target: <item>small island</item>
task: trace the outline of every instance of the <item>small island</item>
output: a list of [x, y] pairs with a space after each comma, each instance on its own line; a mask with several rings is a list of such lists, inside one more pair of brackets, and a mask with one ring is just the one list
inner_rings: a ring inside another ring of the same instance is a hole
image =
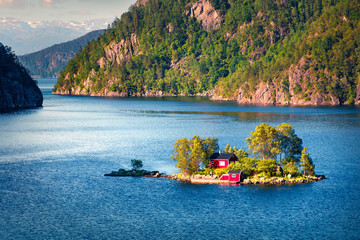
[[199, 184], [204, 183], [227, 184], [290, 184], [316, 182], [325, 179], [325, 175], [315, 175], [315, 166], [308, 152], [308, 148], [302, 146], [302, 139], [297, 136], [293, 127], [288, 123], [283, 123], [274, 128], [265, 122], [257, 127], [246, 140], [249, 149], [246, 152], [243, 148], [231, 147], [228, 143], [223, 151], [219, 150], [218, 138], [202, 138], [195, 136], [191, 139], [183, 138], [176, 141], [173, 147], [174, 155], [170, 158], [178, 163], [176, 165], [181, 172], [170, 176], [156, 171], [140, 170], [142, 167], [142, 160], [132, 160], [132, 170], [120, 169], [104, 176], [130, 176], [163, 177], [175, 180]]
[[104, 176], [119, 177], [153, 177], [155, 178], [164, 177], [168, 178], [169, 176], [164, 173], [159, 173], [159, 171], [150, 171], [141, 169], [143, 166], [143, 164], [141, 160], [133, 159], [131, 161], [132, 170], [120, 169], [117, 171], [112, 171], [112, 172], [108, 174], [104, 174]]

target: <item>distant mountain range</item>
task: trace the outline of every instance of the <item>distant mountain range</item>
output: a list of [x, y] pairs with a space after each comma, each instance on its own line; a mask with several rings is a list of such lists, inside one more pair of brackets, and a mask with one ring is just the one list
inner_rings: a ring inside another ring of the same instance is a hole
[[52, 21], [51, 22], [45, 21], [26, 21], [18, 19], [5, 17], [0, 17], [0, 38], [3, 44], [10, 46], [17, 55], [22, 55], [35, 52], [58, 43], [69, 41], [84, 35], [92, 31], [106, 28], [112, 19], [97, 19], [80, 22], [70, 21], [72, 22]]
[[105, 30], [97, 30], [89, 33], [77, 39], [59, 44], [56, 44], [52, 46], [36, 52], [24, 55], [19, 57], [20, 62], [29, 70], [31, 75], [35, 77], [58, 77], [61, 70], [63, 70], [69, 60], [73, 58], [80, 49], [81, 48], [87, 45], [87, 43], [93, 40], [96, 40], [99, 36], [105, 32]]

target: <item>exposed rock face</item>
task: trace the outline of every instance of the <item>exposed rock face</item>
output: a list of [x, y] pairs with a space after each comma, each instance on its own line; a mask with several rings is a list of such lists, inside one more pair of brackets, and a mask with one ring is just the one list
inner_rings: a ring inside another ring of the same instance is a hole
[[0, 67], [0, 112], [8, 111], [16, 109], [38, 107], [42, 106], [43, 98], [42, 94], [40, 90], [34, 81], [28, 76], [24, 79], [24, 75], [15, 68], [9, 71], [4, 71], [4, 69]]
[[273, 104], [275, 100], [274, 95], [274, 88], [268, 84], [262, 83], [260, 83], [257, 90], [256, 90], [255, 94], [253, 94], [251, 98], [247, 98], [246, 96], [246, 92], [241, 88], [240, 87], [237, 100], [239, 103], [246, 104], [252, 104], [256, 103], [267, 104]]
[[215, 10], [214, 8], [208, 0], [199, 0], [199, 1], [193, 4], [187, 14], [188, 15], [197, 19], [198, 22], [200, 22], [205, 30], [214, 30], [220, 28], [221, 24], [222, 24], [223, 18], [219, 11]]
[[[225, 99], [218, 95], [214, 95], [213, 100], [235, 100], [241, 104], [268, 105], [307, 105], [312, 106], [349, 104], [347, 103], [341, 103], [339, 98], [329, 93], [321, 93], [316, 88], [316, 83], [319, 80], [315, 77], [314, 70], [312, 67], [312, 63], [304, 56], [297, 65], [292, 65], [287, 72], [287, 76], [281, 80], [273, 80], [273, 83], [268, 83], [260, 82], [252, 92], [247, 83], [243, 84], [239, 89], [236, 97], [228, 99], [228, 98]], [[358, 86], [355, 104], [360, 104], [360, 87]], [[346, 86], [347, 82], [343, 81], [344, 86]]]
[[357, 88], [356, 97], [355, 101], [355, 105], [360, 105], [360, 83], [359, 81]]
[[145, 2], [148, 2], [148, 0], [137, 0], [136, 4], [134, 5], [138, 6], [136, 7], [143, 6], [147, 3]]
[[116, 61], [119, 65], [120, 64], [127, 61], [134, 55], [138, 54], [139, 45], [138, 40], [136, 34], [133, 33], [129, 39], [124, 39], [122, 40], [118, 43], [113, 42], [109, 44], [109, 45], [105, 50], [105, 54], [107, 59], [112, 63]]

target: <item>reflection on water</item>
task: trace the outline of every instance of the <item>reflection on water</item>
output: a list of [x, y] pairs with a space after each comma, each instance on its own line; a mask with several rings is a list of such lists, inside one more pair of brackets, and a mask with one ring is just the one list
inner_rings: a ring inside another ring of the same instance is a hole
[[[259, 107], [239, 105], [232, 102], [213, 102], [201, 97], [161, 98], [103, 98], [50, 95], [54, 80], [38, 80], [44, 95], [44, 108], [0, 114], [0, 239], [101, 239], [106, 238], [133, 239], [218, 239], [222, 238], [235, 239], [241, 238], [254, 239], [356, 239], [359, 235], [360, 163], [359, 159], [360, 125], [360, 109], [353, 107]], [[319, 173], [326, 175], [329, 179], [314, 184], [283, 186], [240, 186], [194, 185], [161, 179], [135, 178], [105, 178], [102, 174], [121, 168], [129, 168], [131, 158], [143, 159], [145, 169], [174, 173], [178, 170], [170, 159], [173, 143], [179, 138], [197, 135], [204, 137], [218, 137], [221, 148], [228, 144], [247, 149], [245, 140], [258, 124], [263, 121], [275, 126], [283, 122], [291, 123], [309, 151]]]
[[360, 115], [360, 109], [358, 113], [357, 108], [353, 108], [354, 113], [338, 113], [308, 114], [289, 114], [285, 113], [281, 114], [277, 113], [251, 112], [237, 112], [199, 111], [168, 111], [146, 110], [123, 109], [119, 109], [119, 112], [123, 113], [127, 113], [130, 115], [135, 114], [139, 116], [148, 116], [152, 115], [157, 117], [169, 115], [175, 115], [179, 114], [190, 115], [211, 115], [218, 116], [231, 117], [238, 121], [256, 121], [260, 120], [264, 122], [285, 121], [322, 121], [326, 119], [332, 120], [333, 119], [343, 121], [343, 119], [351, 118], [354, 120], [359, 119]]

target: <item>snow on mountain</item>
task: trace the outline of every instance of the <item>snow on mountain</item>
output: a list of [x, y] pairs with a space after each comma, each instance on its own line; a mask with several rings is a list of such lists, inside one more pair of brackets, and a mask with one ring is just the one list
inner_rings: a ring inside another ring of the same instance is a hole
[[112, 19], [97, 19], [80, 22], [70, 21], [72, 22], [64, 22], [59, 20], [48, 22], [50, 21], [26, 21], [18, 19], [5, 17], [0, 17], [0, 41], [5, 45], [10, 46], [17, 55], [21, 55], [34, 52], [40, 50], [58, 43], [69, 41], [84, 35], [85, 34], [94, 30], [103, 29], [107, 28], [108, 24], [112, 22]]

